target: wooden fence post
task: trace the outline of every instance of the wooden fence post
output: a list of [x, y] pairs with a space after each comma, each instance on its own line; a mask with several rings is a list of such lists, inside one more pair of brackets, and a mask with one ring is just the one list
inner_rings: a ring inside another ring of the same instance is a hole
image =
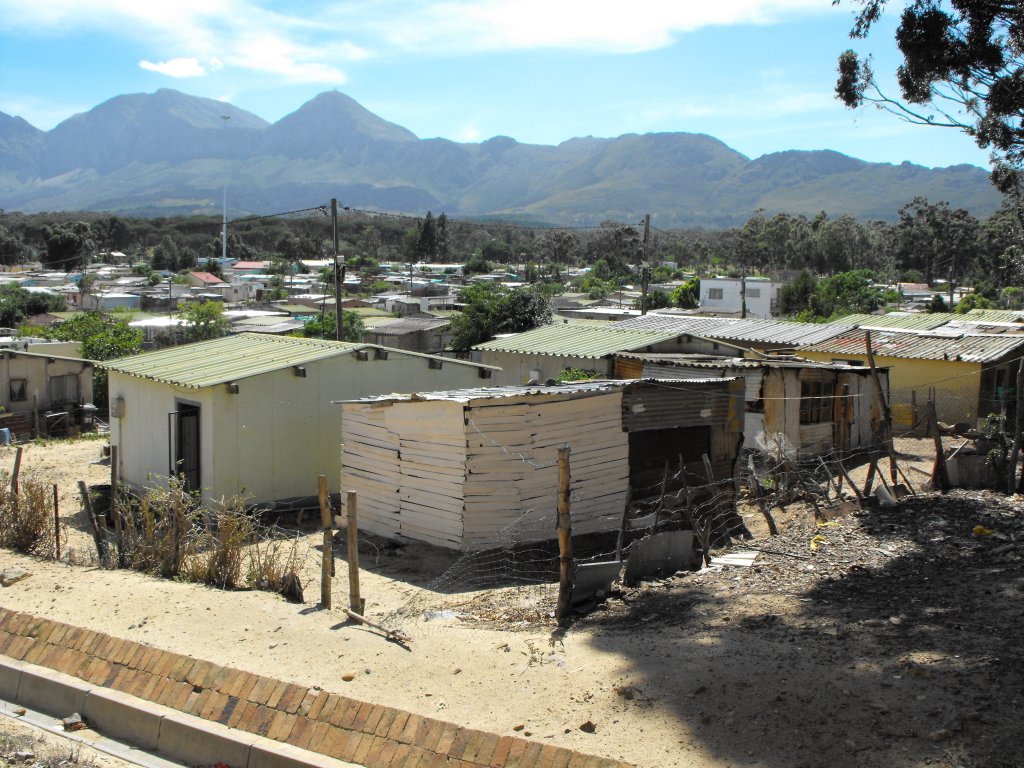
[[571, 532], [570, 483], [570, 468], [569, 461], [571, 450], [569, 446], [564, 446], [558, 449], [558, 466], [557, 529], [560, 559], [559, 578], [559, 592], [555, 613], [557, 622], [563, 623], [568, 616], [573, 582], [572, 562], [573, 558]]
[[1024, 402], [1024, 361], [1019, 358], [1015, 389], [1015, 415], [1014, 436], [1009, 459], [1006, 492], [1011, 495], [1015, 492], [1017, 485], [1016, 471], [1019, 453], [1024, 439]]
[[123, 536], [123, 525], [119, 497], [119, 446], [111, 444], [110, 449], [111, 473], [111, 503], [110, 512], [114, 519], [115, 530], [117, 539], [117, 560], [119, 568], [124, 566]]
[[15, 461], [11, 479], [11, 492], [13, 496], [18, 496], [19, 492], [19, 477], [22, 460], [23, 447], [19, 445], [16, 449]]
[[332, 585], [333, 539], [331, 531], [331, 514], [326, 476], [318, 475], [318, 488], [321, 519], [323, 530], [321, 587], [321, 602], [325, 609], [332, 609]]
[[764, 492], [756, 475], [753, 457], [753, 453], [748, 453], [748, 474], [750, 486], [758, 503], [761, 512], [768, 526], [770, 535], [775, 537], [779, 533], [775, 522], [766, 502]]
[[359, 560], [358, 547], [359, 539], [358, 528], [357, 495], [355, 491], [347, 491], [346, 512], [347, 536], [349, 580], [350, 604], [350, 610], [358, 614], [363, 614], [363, 600], [360, 595], [359, 574]]
[[55, 548], [55, 561], [59, 562], [61, 557], [60, 528], [59, 503], [58, 487], [57, 484], [53, 484], [54, 524]]
[[936, 458], [933, 467], [933, 483], [939, 486], [942, 494], [948, 493], [951, 487], [944, 452], [941, 435], [939, 431], [934, 400], [929, 398], [926, 406], [928, 425], [928, 431], [932, 433], [936, 454]]

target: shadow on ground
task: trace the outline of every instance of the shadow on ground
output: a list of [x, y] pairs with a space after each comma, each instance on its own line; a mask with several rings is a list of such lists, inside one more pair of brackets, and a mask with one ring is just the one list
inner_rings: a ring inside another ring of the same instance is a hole
[[1024, 720], [1024, 519], [1021, 500], [984, 493], [957, 492], [946, 497], [916, 497], [893, 509], [872, 508], [833, 527], [762, 542], [798, 557], [760, 556], [756, 567], [685, 575], [626, 594], [577, 623], [599, 650], [629, 657], [639, 694], [623, 708], [643, 702], [678, 719], [680, 751], [691, 745], [725, 764], [794, 768], [798, 766], [953, 766], [999, 768], [1024, 765], [1021, 724]]

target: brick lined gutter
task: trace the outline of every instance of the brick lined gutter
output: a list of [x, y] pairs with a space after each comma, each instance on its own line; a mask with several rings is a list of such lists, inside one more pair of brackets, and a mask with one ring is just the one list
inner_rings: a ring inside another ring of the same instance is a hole
[[0, 697], [63, 717], [77, 711], [102, 732], [191, 763], [224, 762], [232, 768], [274, 768], [278, 766], [339, 765], [326, 757], [369, 768], [630, 768], [630, 764], [525, 739], [494, 734], [292, 683], [215, 664], [101, 633], [0, 607]]

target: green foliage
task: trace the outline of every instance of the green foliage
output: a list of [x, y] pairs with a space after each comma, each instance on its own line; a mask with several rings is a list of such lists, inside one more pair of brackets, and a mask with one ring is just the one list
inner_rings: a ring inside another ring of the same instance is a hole
[[1018, 310], [1024, 308], [1024, 289], [1016, 286], [1009, 286], [1002, 289], [1000, 293], [1000, 301], [1005, 308], [1013, 310]]
[[[669, 293], [659, 288], [649, 292], [647, 296], [646, 306], [647, 310], [664, 308], [672, 306], [672, 301]], [[643, 310], [643, 296], [636, 298], [633, 303], [633, 308]]]
[[[302, 330], [302, 336], [308, 338], [335, 339], [336, 333], [336, 315], [334, 311], [324, 312], [323, 318], [317, 316], [306, 322]], [[352, 342], [361, 342], [365, 331], [365, 325], [360, 315], [355, 312], [343, 310], [342, 319], [342, 325], [343, 341]]]
[[966, 295], [958, 302], [954, 311], [957, 314], [965, 314], [974, 309], [984, 309], [997, 308], [995, 302], [979, 294], [971, 293]]
[[868, 270], [852, 270], [815, 281], [806, 270], [780, 291], [780, 307], [783, 314], [795, 314], [798, 320], [814, 322], [853, 313], [870, 313], [882, 307], [885, 301], [883, 292], [872, 286], [873, 274]]
[[671, 306], [687, 309], [695, 309], [699, 304], [699, 286], [700, 282], [698, 278], [693, 278], [674, 289], [670, 295]]
[[[60, 341], [76, 341], [81, 343], [81, 353], [84, 358], [100, 361], [138, 354], [142, 348], [143, 335], [141, 331], [130, 327], [126, 320], [112, 317], [96, 312], [87, 312], [77, 314], [58, 325], [43, 330], [43, 335], [47, 338]], [[107, 400], [107, 370], [96, 367], [93, 374], [94, 400], [104, 404]]]
[[9, 266], [21, 263], [28, 259], [31, 250], [19, 239], [12, 234], [4, 227], [0, 225], [0, 264]]
[[474, 256], [463, 265], [463, 274], [467, 276], [475, 274], [489, 274], [492, 270], [492, 262], [481, 256]]
[[13, 284], [0, 284], [0, 326], [12, 328], [16, 328], [29, 316], [51, 312], [63, 311], [65, 307], [65, 301], [62, 295], [33, 292], [27, 291]]
[[556, 376], [556, 380], [560, 382], [584, 381], [593, 379], [598, 377], [598, 371], [591, 369], [570, 368], [562, 371]]
[[93, 248], [92, 235], [92, 229], [88, 223], [79, 221], [43, 227], [42, 235], [46, 250], [45, 265], [52, 268], [68, 270], [74, 269]]
[[[973, 138], [979, 147], [990, 150], [994, 164], [993, 179], [1004, 193], [1017, 190], [1024, 158], [1024, 92], [1021, 88], [1021, 18], [1019, 4], [972, 0], [947, 3], [940, 0], [912, 0], [903, 8], [895, 39], [903, 59], [896, 73], [900, 94], [898, 98], [882, 92], [869, 60], [848, 49], [839, 58], [839, 78], [836, 85], [837, 96], [850, 108], [870, 103], [911, 123], [957, 128]], [[861, 6], [851, 36], [865, 39], [883, 12], [887, 0], [857, 0]]]
[[191, 342], [220, 338], [228, 333], [230, 326], [230, 321], [223, 315], [223, 307], [221, 303], [213, 300], [207, 300], [202, 302], [194, 301], [183, 302], [179, 307], [178, 315], [184, 322], [184, 334], [186, 339]]
[[947, 303], [941, 294], [932, 294], [927, 310], [928, 313], [944, 313], [949, 311]]
[[498, 334], [522, 332], [550, 323], [552, 315], [550, 297], [543, 288], [533, 286], [509, 289], [494, 283], [481, 283], [463, 288], [457, 296], [463, 305], [461, 313], [452, 319], [453, 347], [458, 350], [464, 350], [490, 339]]

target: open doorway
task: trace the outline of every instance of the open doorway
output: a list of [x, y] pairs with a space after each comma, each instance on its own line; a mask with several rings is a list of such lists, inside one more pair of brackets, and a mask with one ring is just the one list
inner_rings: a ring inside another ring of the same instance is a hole
[[169, 413], [171, 466], [171, 476], [181, 477], [185, 490], [196, 491], [201, 488], [200, 463], [200, 406], [180, 403], [179, 410]]

